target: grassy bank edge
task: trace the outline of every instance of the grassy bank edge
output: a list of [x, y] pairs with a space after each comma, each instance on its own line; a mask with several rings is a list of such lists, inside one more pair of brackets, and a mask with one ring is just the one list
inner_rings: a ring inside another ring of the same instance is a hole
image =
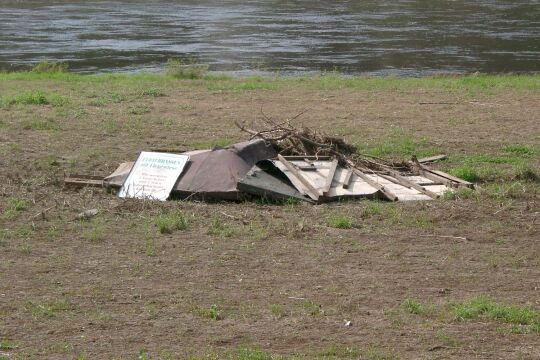
[[367, 90], [401, 90], [422, 88], [431, 89], [441, 89], [451, 91], [468, 91], [495, 92], [499, 90], [540, 90], [540, 74], [517, 74], [495, 75], [482, 74], [460, 75], [444, 75], [414, 78], [390, 76], [383, 77], [363, 76], [347, 76], [335, 73], [305, 76], [284, 76], [277, 74], [273, 76], [257, 76], [235, 77], [217, 73], [208, 73], [197, 78], [185, 78], [172, 75], [157, 73], [122, 73], [92, 74], [78, 74], [66, 72], [12, 72], [10, 73], [0, 73], [0, 82], [15, 81], [58, 81], [91, 83], [116, 82], [120, 83], [145, 82], [182, 83], [188, 85], [206, 87], [209, 91], [224, 90], [256, 90], [260, 89], [277, 90], [293, 86], [303, 87], [320, 90], [341, 89], [345, 88]]

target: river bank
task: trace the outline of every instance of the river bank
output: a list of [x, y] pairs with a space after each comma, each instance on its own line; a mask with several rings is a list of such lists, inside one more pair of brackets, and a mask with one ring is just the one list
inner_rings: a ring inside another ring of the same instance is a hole
[[[240, 78], [194, 73], [173, 74], [91, 75], [21, 72], [0, 74], [0, 300], [0, 358], [186, 358], [268, 359], [273, 358], [347, 358], [390, 359], [499, 357], [503, 353], [515, 358], [534, 359], [540, 355], [537, 343], [540, 321], [538, 298], [540, 271], [539, 184], [540, 154], [540, 75], [481, 75], [416, 78], [343, 77], [336, 74], [308, 77], [252, 77]], [[448, 153], [449, 159], [434, 166], [477, 183], [479, 188], [432, 202], [402, 203], [359, 201], [314, 206], [249, 203], [204, 203], [184, 201], [161, 203], [122, 201], [100, 189], [73, 190], [62, 187], [63, 175], [71, 173], [107, 175], [122, 161], [134, 159], [138, 151], [158, 148], [189, 149], [222, 146], [245, 139], [233, 121], [252, 121], [264, 115], [280, 121], [304, 112], [295, 122], [344, 138], [364, 153], [394, 160]], [[88, 221], [75, 220], [77, 213], [90, 208], [99, 208], [99, 214]]]

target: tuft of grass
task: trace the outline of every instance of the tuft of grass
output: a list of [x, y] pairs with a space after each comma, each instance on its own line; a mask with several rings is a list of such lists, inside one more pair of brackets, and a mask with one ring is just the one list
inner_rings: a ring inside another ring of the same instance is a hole
[[479, 296], [464, 302], [451, 304], [451, 312], [454, 319], [458, 321], [481, 319], [487, 319], [496, 320], [515, 325], [526, 326], [528, 331], [533, 332], [540, 330], [540, 312], [528, 307], [514, 305], [510, 305], [498, 303], [485, 296]]
[[174, 211], [166, 215], [161, 215], [156, 218], [155, 223], [158, 229], [161, 234], [170, 234], [177, 230], [185, 230], [188, 226], [188, 222], [187, 218], [183, 213], [178, 211]]
[[524, 164], [521, 164], [514, 166], [514, 178], [518, 180], [528, 181], [533, 182], [539, 182], [540, 180], [540, 176], [533, 168], [528, 165]]
[[165, 66], [165, 74], [173, 77], [179, 79], [201, 79], [207, 74], [208, 70], [208, 65], [202, 64], [198, 64], [193, 61], [179, 59], [173, 58], [169, 58]]
[[53, 317], [59, 313], [65, 311], [72, 310], [72, 305], [68, 301], [62, 300], [51, 302], [42, 302], [44, 303], [29, 301], [24, 305], [24, 309], [31, 314], [34, 318], [49, 317]]
[[213, 303], [209, 308], [197, 307], [195, 310], [195, 312], [198, 316], [214, 320], [221, 320], [222, 316], [217, 305]]
[[34, 65], [31, 70], [32, 73], [64, 73], [68, 72], [69, 68], [69, 66], [67, 63], [57, 62], [42, 61]]
[[17, 346], [5, 340], [0, 340], [0, 350], [11, 350], [17, 348]]
[[0, 106], [4, 107], [14, 105], [48, 105], [50, 104], [55, 107], [60, 107], [65, 105], [68, 101], [68, 99], [56, 93], [52, 93], [47, 95], [44, 91], [40, 90], [33, 90], [31, 91], [27, 91], [15, 96], [8, 97], [4, 97], [0, 98]]
[[24, 199], [15, 197], [11, 197], [6, 200], [6, 201], [3, 213], [4, 218], [12, 218], [19, 212], [21, 212], [27, 209], [29, 205], [28, 201]]
[[282, 305], [278, 304], [271, 304], [270, 303], [269, 308], [272, 314], [276, 319], [280, 319], [286, 316], [286, 311]]
[[354, 224], [352, 217], [350, 215], [342, 214], [333, 214], [327, 218], [327, 225], [334, 228], [343, 229], [349, 229], [353, 228]]
[[321, 316], [325, 315], [325, 311], [323, 310], [321, 305], [316, 305], [313, 301], [309, 300], [304, 300], [301, 305], [305, 312], [306, 311], [309, 315], [314, 316]]
[[452, 175], [469, 182], [476, 182], [480, 180], [480, 177], [476, 169], [470, 165], [465, 165], [449, 170], [449, 173]]
[[47, 131], [56, 131], [60, 129], [59, 125], [53, 119], [34, 118], [26, 120], [21, 122], [21, 126], [23, 130]]
[[443, 193], [442, 198], [445, 200], [468, 199], [476, 195], [475, 191], [469, 188], [465, 187], [461, 187], [454, 190], [448, 190]]
[[153, 87], [149, 88], [143, 89], [140, 91], [140, 95], [146, 97], [160, 97], [165, 96], [165, 93], [161, 89]]
[[535, 154], [535, 152], [533, 148], [525, 145], [516, 144], [505, 146], [503, 150], [507, 153], [513, 155], [521, 157], [530, 157]]
[[410, 313], [413, 314], [419, 315], [424, 313], [424, 307], [419, 302], [412, 298], [408, 298], [403, 301], [402, 305], [405, 310]]
[[142, 115], [150, 112], [151, 110], [148, 106], [144, 105], [138, 105], [131, 107], [128, 109], [128, 113], [134, 115]]

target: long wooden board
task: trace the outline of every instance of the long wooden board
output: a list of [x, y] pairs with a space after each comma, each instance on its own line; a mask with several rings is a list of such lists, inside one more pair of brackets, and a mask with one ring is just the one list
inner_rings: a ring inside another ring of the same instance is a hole
[[375, 188], [381, 192], [388, 200], [393, 201], [397, 201], [398, 197], [382, 185], [373, 180], [360, 170], [353, 168], [353, 172], [359, 177], [369, 184], [371, 186]]
[[287, 160], [281, 155], [278, 154], [278, 158], [280, 162], [284, 165], [291, 174], [297, 178], [304, 187], [304, 192], [311, 198], [317, 202], [319, 198], [319, 193], [310, 183], [310, 182], [305, 179], [300, 172], [292, 163]]

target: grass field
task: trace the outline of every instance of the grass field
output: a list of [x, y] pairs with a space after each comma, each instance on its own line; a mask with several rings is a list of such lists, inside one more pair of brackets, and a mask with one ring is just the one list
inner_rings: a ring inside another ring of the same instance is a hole
[[[82, 75], [60, 72], [0, 73], [0, 359], [224, 359], [540, 359], [540, 75], [489, 76], [485, 75], [420, 78], [378, 78], [344, 77], [334, 74], [309, 77], [257, 77], [239, 78], [195, 73]], [[188, 149], [224, 146], [246, 138], [234, 125], [234, 120], [250, 122], [266, 116], [282, 120], [306, 111], [296, 122], [341, 137], [368, 154], [396, 160], [446, 153], [450, 158], [434, 166], [477, 183], [476, 191], [461, 191], [437, 201], [410, 203], [354, 201], [320, 205], [246, 203], [208, 203], [181, 201], [161, 203], [120, 200], [100, 188], [67, 189], [61, 181], [69, 173], [108, 175], [120, 162], [134, 159], [138, 151], [156, 148]], [[97, 207], [99, 215], [87, 220], [76, 220], [78, 212]]]

